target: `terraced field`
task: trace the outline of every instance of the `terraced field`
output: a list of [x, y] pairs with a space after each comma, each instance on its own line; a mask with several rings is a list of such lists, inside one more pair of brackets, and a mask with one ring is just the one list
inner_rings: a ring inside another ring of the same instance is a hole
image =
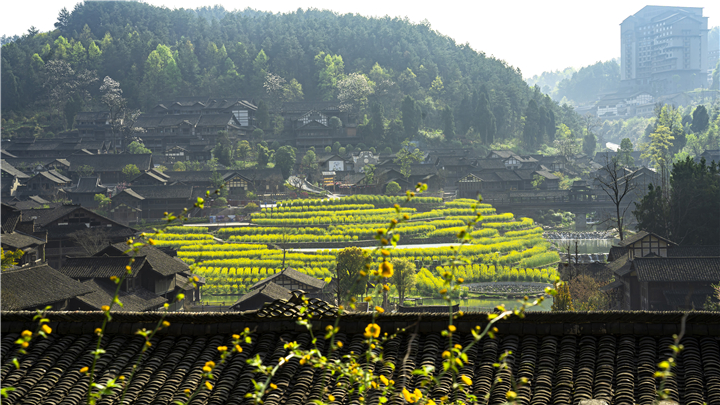
[[[462, 199], [446, 203], [437, 198], [419, 197], [412, 200], [412, 204], [395, 209], [392, 204], [402, 204], [403, 198], [360, 195], [337, 199], [291, 200], [253, 214], [251, 222], [258, 226], [221, 228], [213, 235], [204, 227], [171, 227], [156, 239], [159, 246], [173, 246], [181, 259], [196, 266], [195, 271], [206, 278], [205, 292], [209, 294], [243, 294], [254, 283], [289, 266], [317, 278], [331, 277], [338, 248], [299, 252], [291, 249], [284, 252], [271, 244], [301, 247], [305, 244], [342, 243], [348, 247], [356, 242], [372, 240], [378, 229], [383, 228], [393, 219], [400, 221], [392, 232], [400, 236], [399, 244], [420, 243], [444, 238], [451, 241], [478, 212], [483, 216], [472, 232], [473, 241], [458, 251], [450, 246], [390, 249], [390, 256], [414, 261], [418, 270], [417, 294], [432, 294], [442, 283], [439, 273], [451, 269], [448, 263], [458, 255], [468, 263], [455, 269], [468, 282], [509, 281], [529, 281], [544, 282], [554, 280], [557, 272], [548, 266], [559, 260], [558, 253], [548, 250], [550, 243], [542, 237], [542, 230], [528, 218], [516, 218], [510, 213], [497, 214], [492, 206]], [[373, 261], [382, 261], [379, 251], [372, 253]]]

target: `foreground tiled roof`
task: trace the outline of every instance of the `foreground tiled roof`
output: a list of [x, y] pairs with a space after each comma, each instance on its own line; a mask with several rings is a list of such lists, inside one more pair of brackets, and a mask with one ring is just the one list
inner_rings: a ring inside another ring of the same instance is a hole
[[[668, 357], [672, 334], [680, 332], [681, 313], [635, 312], [606, 312], [602, 313], [530, 313], [524, 318], [500, 322], [496, 339], [484, 339], [468, 351], [468, 361], [459, 371], [472, 379], [471, 391], [481, 399], [487, 394], [493, 381], [499, 377], [503, 379], [490, 395], [490, 404], [502, 404], [513, 379], [528, 378], [530, 383], [517, 390], [520, 404], [576, 404], [583, 399], [602, 399], [612, 404], [648, 404], [653, 402], [657, 381], [653, 375], [659, 361]], [[245, 360], [259, 355], [267, 365], [276, 366], [279, 357], [286, 355], [285, 342], [295, 341], [305, 348], [311, 347], [311, 335], [288, 318], [259, 318], [255, 311], [239, 313], [170, 313], [166, 319], [171, 325], [152, 338], [152, 345], [140, 360], [135, 378], [128, 387], [124, 403], [169, 404], [184, 397], [184, 389], [195, 390], [201, 384], [200, 369], [206, 361], [216, 361], [214, 389], [199, 393], [194, 404], [246, 404], [245, 394], [253, 389], [252, 379], [259, 377]], [[86, 313], [60, 312], [48, 314], [53, 332], [48, 339], [39, 339], [29, 347], [28, 354], [19, 356], [20, 369], [10, 364], [18, 349], [13, 343], [21, 331], [35, 328], [31, 312], [13, 313], [4, 312], [2, 326], [2, 387], [16, 387], [4, 404], [82, 404], [89, 380], [78, 369], [91, 365], [96, 340], [93, 330], [101, 324], [103, 317], [100, 312]], [[424, 378], [410, 374], [412, 369], [429, 365], [441, 370], [441, 354], [448, 342], [439, 334], [447, 325], [447, 315], [437, 314], [382, 315], [376, 320], [383, 331], [393, 332], [402, 327], [409, 330], [386, 342], [381, 349], [384, 361], [394, 365], [368, 364], [375, 373], [393, 379], [398, 388], [420, 389], [425, 397], [455, 396], [460, 401], [465, 400], [450, 389], [449, 379], [430, 390], [422, 385]], [[720, 404], [720, 344], [720, 314], [695, 312], [689, 316], [677, 369], [666, 385], [672, 398], [683, 404]], [[328, 401], [328, 394], [332, 394], [337, 404], [356, 404], [359, 398], [347, 394], [325, 370], [300, 365], [296, 357], [279, 368], [271, 381], [278, 386], [263, 398], [265, 404], [307, 404], [314, 400]], [[159, 313], [115, 313], [101, 344], [105, 352], [97, 362], [96, 375], [100, 381], [121, 375], [127, 379], [144, 343], [134, 332], [140, 328], [153, 328], [159, 319]], [[372, 318], [367, 314], [351, 314], [340, 319], [337, 339], [345, 344], [332, 357], [363, 351], [363, 330]], [[251, 344], [242, 343], [243, 351], [230, 356], [225, 364], [220, 365], [217, 347], [230, 344], [232, 334], [241, 331], [246, 327], [254, 331]], [[485, 314], [467, 314], [456, 321], [457, 329], [453, 340], [466, 346], [472, 339], [470, 329], [485, 322]], [[318, 349], [327, 354], [329, 345], [324, 339], [322, 330], [336, 321], [333, 317], [315, 323]], [[504, 351], [513, 351], [507, 359], [509, 370], [499, 370], [493, 365]], [[119, 403], [120, 389], [102, 403]], [[368, 403], [377, 403], [379, 393], [371, 391], [366, 396]], [[402, 398], [397, 393], [388, 403], [403, 404]]]
[[43, 306], [85, 294], [90, 293], [92, 289], [46, 265], [42, 264], [35, 266], [13, 270], [2, 271], [2, 279], [0, 295], [0, 304], [4, 310], [10, 310], [39, 308]]
[[[126, 268], [129, 264], [129, 258], [125, 256], [88, 256], [84, 257], [67, 257], [60, 271], [64, 274], [75, 279], [100, 278], [108, 279], [113, 276], [120, 278], [126, 273]], [[146, 260], [145, 256], [136, 256], [131, 268], [133, 277], [144, 265]]]

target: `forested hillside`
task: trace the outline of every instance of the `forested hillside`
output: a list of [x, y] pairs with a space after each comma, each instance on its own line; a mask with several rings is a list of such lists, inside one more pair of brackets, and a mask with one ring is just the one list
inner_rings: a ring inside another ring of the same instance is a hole
[[380, 142], [396, 145], [419, 127], [419, 136], [430, 140], [488, 146], [498, 140], [531, 152], [554, 138], [556, 126], [562, 123], [579, 132], [578, 119], [568, 107], [564, 110], [538, 90], [529, 87], [523, 80], [520, 72], [503, 62], [456, 42], [424, 25], [397, 18], [369, 18], [357, 15], [340, 15], [327, 11], [310, 10], [276, 15], [252, 10], [229, 12], [219, 7], [194, 10], [160, 8], [136, 2], [85, 2], [71, 12], [61, 11], [54, 32], [40, 33], [33, 29], [2, 48], [2, 101], [3, 117], [36, 121], [31, 135], [42, 136], [72, 127], [74, 113], [82, 109], [101, 109], [99, 86], [106, 75], [119, 82], [129, 105], [143, 110], [163, 99], [178, 96], [202, 95], [239, 97], [279, 107], [283, 101], [313, 100], [337, 100], [360, 117], [359, 122]]

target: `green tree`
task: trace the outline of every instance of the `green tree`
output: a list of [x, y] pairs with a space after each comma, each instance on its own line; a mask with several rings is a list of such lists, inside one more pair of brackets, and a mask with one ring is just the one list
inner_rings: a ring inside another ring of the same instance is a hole
[[238, 159], [243, 160], [247, 159], [251, 151], [251, 147], [248, 141], [247, 140], [243, 140], [239, 142], [235, 151], [235, 155]]
[[621, 144], [616, 157], [618, 161], [618, 163], [624, 166], [629, 167], [634, 167], [634, 159], [632, 156], [633, 148], [633, 144], [629, 138], [624, 138], [621, 142]]
[[332, 55], [321, 52], [315, 56], [315, 63], [318, 74], [318, 86], [317, 86], [321, 99], [325, 101], [330, 101], [336, 98], [338, 82], [344, 77], [344, 64], [342, 56], [338, 55]]
[[397, 258], [393, 258], [391, 262], [393, 266], [393, 275], [389, 281], [396, 287], [399, 297], [399, 303], [403, 303], [407, 294], [414, 289], [416, 282], [416, 267], [414, 263], [406, 259]]
[[273, 151], [269, 149], [265, 146], [261, 144], [256, 144], [257, 154], [257, 162], [258, 168], [266, 168], [272, 156]]
[[80, 165], [76, 170], [77, 174], [81, 177], [91, 177], [94, 173], [94, 169], [92, 166], [86, 165]]
[[424, 154], [418, 149], [413, 150], [415, 151], [410, 152], [410, 145], [409, 140], [406, 139], [402, 144], [401, 148], [396, 155], [396, 156], [393, 162], [400, 165], [400, 171], [405, 178], [408, 182], [412, 172], [412, 164], [417, 163], [422, 161]]
[[170, 48], [162, 44], [158, 44], [155, 50], [152, 51], [145, 62], [144, 70], [144, 74], [141, 86], [143, 99], [145, 100], [146, 106], [150, 107], [155, 102], [159, 99], [170, 97], [174, 95], [178, 87], [182, 82], [182, 76]]
[[314, 150], [308, 150], [301, 160], [300, 169], [303, 174], [305, 174], [307, 179], [312, 179], [316, 174], [318, 170], [318, 165], [317, 158], [316, 154]]
[[141, 173], [139, 169], [136, 165], [132, 164], [128, 164], [123, 168], [122, 172], [125, 178], [128, 182], [135, 178], [136, 177]]
[[654, 187], [652, 183], [648, 185], [648, 191], [639, 203], [635, 203], [635, 209], [633, 213], [637, 221], [636, 229], [654, 233], [665, 237], [669, 237], [669, 224], [668, 220], [669, 216], [669, 210], [668, 203], [664, 196], [661, 186]]
[[176, 171], [186, 171], [186, 164], [181, 161], [176, 161], [173, 165], [173, 170]]
[[596, 148], [597, 142], [595, 135], [590, 131], [586, 131], [585, 137], [584, 135], [583, 140], [582, 150], [585, 155], [592, 157], [594, 154]]
[[564, 124], [559, 124], [561, 125], [557, 128], [557, 132], [555, 136], [554, 146], [558, 149], [561, 155], [569, 159], [575, 156], [578, 150], [578, 142], [577, 140], [568, 126]]
[[109, 208], [111, 203], [111, 199], [103, 194], [95, 194], [94, 199], [98, 206], [98, 209], [105, 211]]
[[361, 273], [366, 270], [365, 265], [370, 263], [363, 249], [356, 247], [350, 247], [341, 250], [337, 255], [335, 274], [335, 294], [339, 305], [347, 304], [353, 298], [365, 293], [366, 283], [365, 277]]
[[228, 167], [233, 165], [234, 161], [234, 153], [235, 151], [226, 131], [219, 131], [218, 134], [217, 142], [215, 146], [212, 151], [213, 157], [217, 158], [219, 163], [223, 165]]
[[147, 148], [141, 143], [137, 141], [134, 141], [129, 144], [127, 148], [127, 152], [131, 154], [151, 154], [152, 152], [151, 150]]
[[691, 128], [694, 133], [700, 133], [706, 130], [708, 126], [710, 119], [709, 115], [705, 106], [700, 104], [693, 112], [692, 117], [692, 123]]
[[662, 185], [667, 185], [667, 166], [672, 160], [671, 152], [672, 142], [674, 139], [670, 130], [667, 126], [659, 125], [650, 136], [651, 141], [647, 148], [641, 156], [644, 159], [649, 159], [654, 167], [661, 170]]
[[418, 133], [420, 127], [421, 117], [421, 113], [420, 108], [412, 97], [408, 95], [403, 100], [401, 108], [402, 119], [403, 127], [406, 138], [413, 140]]
[[569, 288], [567, 282], [563, 282], [562, 285], [558, 286], [556, 284], [557, 295], [555, 295], [551, 309], [553, 311], [574, 311], [572, 299]]
[[401, 187], [398, 183], [394, 181], [390, 181], [386, 186], [385, 194], [392, 196], [398, 195], [401, 191]]
[[275, 162], [276, 166], [280, 169], [282, 173], [284, 178], [288, 178], [294, 165], [296, 161], [296, 154], [295, 149], [291, 146], [286, 145], [280, 147], [275, 154]]
[[488, 92], [484, 87], [481, 92], [476, 95], [477, 100], [475, 103], [477, 106], [474, 113], [475, 119], [471, 118], [469, 122], [473, 122], [475, 131], [480, 135], [481, 140], [485, 145], [489, 145], [493, 143], [497, 128], [495, 116], [491, 109]]
[[443, 110], [442, 119], [443, 117], [443, 131], [446, 140], [451, 140], [455, 138], [455, 122], [454, 115], [452, 110], [448, 105]]
[[370, 185], [374, 184], [375, 180], [375, 172], [376, 168], [375, 165], [369, 164], [364, 166], [363, 171], [365, 175], [364, 181], [366, 185]]
[[536, 147], [541, 138], [541, 121], [537, 103], [531, 99], [528, 103], [525, 113], [525, 120], [523, 130], [523, 143], [526, 149], [531, 150]]
[[255, 116], [257, 122], [257, 126], [264, 131], [270, 130], [270, 125], [271, 121], [269, 113], [269, 108], [264, 101], [260, 100], [257, 106], [257, 110]]

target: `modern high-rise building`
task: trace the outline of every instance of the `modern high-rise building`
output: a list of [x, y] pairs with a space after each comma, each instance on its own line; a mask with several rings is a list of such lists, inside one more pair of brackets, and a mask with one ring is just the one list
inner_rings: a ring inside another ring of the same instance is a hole
[[647, 88], [657, 94], [669, 94], [707, 86], [708, 70], [715, 67], [708, 66], [708, 17], [703, 17], [703, 8], [695, 7], [646, 6], [635, 14], [625, 19], [621, 24], [621, 78], [625, 85]]

